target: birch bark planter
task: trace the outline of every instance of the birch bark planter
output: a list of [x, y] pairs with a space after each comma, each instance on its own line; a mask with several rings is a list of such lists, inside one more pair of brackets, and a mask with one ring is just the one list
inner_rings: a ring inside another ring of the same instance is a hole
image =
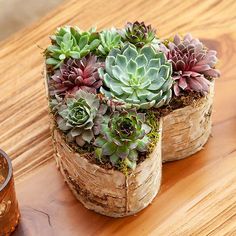
[[157, 194], [161, 183], [162, 164], [161, 159], [161, 136], [155, 148], [149, 157], [139, 164], [135, 170], [126, 176], [121, 172], [113, 169], [108, 170], [103, 168], [98, 165], [90, 163], [86, 157], [75, 152], [70, 148], [64, 140], [60, 132], [54, 127], [52, 127], [54, 150], [55, 148], [55, 159], [62, 174], [69, 187], [78, 200], [87, 208], [108, 216], [115, 217], [121, 217], [135, 214], [149, 205]]
[[162, 149], [162, 157], [163, 162], [172, 161], [182, 159], [188, 157], [193, 154], [201, 150], [208, 139], [210, 135], [212, 123], [211, 118], [213, 101], [214, 93], [214, 80], [210, 87], [210, 91], [208, 95], [198, 100], [194, 103], [190, 105], [180, 109], [175, 110], [166, 116], [162, 118], [163, 126]]
[[[137, 21], [127, 24], [122, 32], [114, 27], [110, 30], [97, 31], [93, 28], [88, 31], [82, 31], [78, 27], [68, 26], [58, 28], [51, 38], [51, 45], [44, 51], [46, 67], [45, 73], [47, 94], [50, 101], [51, 117], [51, 126], [56, 162], [66, 182], [78, 200], [87, 208], [111, 217], [121, 217], [135, 214], [150, 204], [158, 192], [161, 181], [161, 170], [162, 162], [184, 158], [200, 150], [207, 140], [211, 130], [211, 111], [213, 96], [213, 83], [210, 92], [207, 96], [196, 101], [190, 106], [175, 110], [165, 117], [158, 118], [162, 106], [168, 106], [171, 99], [176, 72], [180, 75], [198, 76], [199, 82], [190, 81], [187, 88], [196, 89], [196, 83], [203, 84], [198, 86], [202, 91], [206, 91], [206, 83], [204, 76], [218, 77], [219, 73], [214, 67], [217, 60], [216, 52], [208, 49], [198, 40], [187, 34], [183, 37], [176, 36], [171, 40], [159, 40], [155, 35], [156, 30], [149, 25]], [[157, 40], [159, 47], [155, 48]], [[50, 94], [47, 92], [50, 85]], [[163, 151], [163, 160], [160, 156]], [[175, 105], [179, 104], [177, 100]]]
[[[149, 205], [158, 193], [161, 183], [162, 169], [161, 146], [161, 137], [162, 121], [159, 121], [159, 138], [153, 151], [144, 161], [138, 164], [135, 170], [126, 175], [121, 172], [114, 169], [105, 169], [98, 165], [92, 163], [86, 158], [86, 154], [81, 155], [73, 150], [65, 141], [61, 132], [55, 126], [55, 121], [53, 115], [50, 115], [50, 126], [52, 135], [54, 150], [54, 155], [57, 165], [65, 180], [75, 197], [87, 208], [103, 215], [114, 217], [122, 217], [135, 214]], [[47, 95], [49, 98], [47, 73], [45, 69], [45, 86]]]

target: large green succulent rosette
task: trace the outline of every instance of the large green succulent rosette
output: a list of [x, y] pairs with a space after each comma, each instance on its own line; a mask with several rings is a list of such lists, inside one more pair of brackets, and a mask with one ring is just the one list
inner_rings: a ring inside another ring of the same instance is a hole
[[148, 109], [152, 107], [157, 108], [167, 104], [170, 100], [172, 95], [172, 88], [173, 80], [171, 76], [172, 72], [172, 64], [166, 60], [164, 53], [160, 52], [156, 52], [156, 50], [150, 46], [146, 46], [138, 50], [135, 46], [129, 44], [121, 49], [113, 49], [106, 58], [105, 64], [105, 68], [100, 68], [99, 71], [100, 77], [103, 77], [104, 85], [100, 88], [100, 92], [111, 99], [125, 103], [127, 108], [134, 107], [144, 109]]
[[112, 113], [110, 117], [105, 117], [104, 122], [102, 126], [101, 134], [95, 141], [94, 145], [98, 147], [95, 151], [96, 157], [101, 160], [103, 158], [107, 159], [115, 166], [119, 168], [122, 163], [132, 169], [135, 169], [138, 158], [139, 152], [146, 152], [150, 141], [147, 135], [151, 129], [145, 122], [145, 113], [137, 113], [135, 110], [125, 111], [124, 110], [120, 112], [116, 111]]

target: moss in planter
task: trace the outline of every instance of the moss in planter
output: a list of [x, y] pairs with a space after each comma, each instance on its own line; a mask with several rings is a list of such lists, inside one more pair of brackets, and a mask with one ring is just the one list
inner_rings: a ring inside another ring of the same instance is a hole
[[148, 110], [146, 114], [146, 123], [152, 128], [150, 132], [146, 135], [150, 138], [150, 143], [148, 147], [147, 155], [149, 155], [154, 149], [156, 145], [159, 140], [160, 134], [159, 125], [158, 118], [159, 120], [157, 113], [156, 115], [156, 110], [152, 109], [150, 110]]

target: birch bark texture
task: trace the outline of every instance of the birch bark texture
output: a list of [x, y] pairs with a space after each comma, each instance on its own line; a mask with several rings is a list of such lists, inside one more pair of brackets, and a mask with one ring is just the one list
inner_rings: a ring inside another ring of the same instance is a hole
[[157, 194], [161, 184], [162, 165], [161, 156], [161, 136], [153, 151], [148, 158], [138, 164], [135, 170], [126, 175], [119, 171], [114, 169], [105, 169], [96, 164], [92, 163], [86, 158], [86, 154], [78, 154], [68, 146], [61, 134], [57, 129], [52, 127], [53, 139], [53, 143], [55, 151], [55, 158], [59, 169], [69, 187], [75, 196], [85, 207], [101, 214], [113, 217], [121, 217], [135, 214], [149, 205]]
[[[50, 127], [52, 136], [54, 151], [54, 155], [57, 165], [65, 180], [74, 195], [86, 208], [107, 216], [114, 217], [122, 217], [135, 214], [145, 208], [150, 204], [157, 194], [161, 185], [162, 169], [161, 144], [162, 121], [158, 119], [159, 127], [159, 138], [153, 151], [144, 161], [138, 164], [135, 170], [126, 175], [119, 171], [114, 169], [106, 169], [96, 164], [90, 162], [86, 156], [90, 153], [80, 154], [73, 150], [64, 139], [62, 133], [55, 127], [55, 120], [52, 114], [49, 114], [50, 120]], [[48, 78], [46, 68], [44, 72], [45, 80], [45, 86], [48, 99], [49, 99]]]
[[206, 96], [201, 98], [192, 104], [183, 108], [175, 110], [166, 116], [162, 117], [163, 128], [162, 143], [162, 158], [163, 162], [179, 160], [188, 157], [197, 152], [201, 150], [207, 141], [211, 133], [212, 121], [212, 109], [214, 93], [214, 81], [212, 81], [210, 87], [210, 91]]

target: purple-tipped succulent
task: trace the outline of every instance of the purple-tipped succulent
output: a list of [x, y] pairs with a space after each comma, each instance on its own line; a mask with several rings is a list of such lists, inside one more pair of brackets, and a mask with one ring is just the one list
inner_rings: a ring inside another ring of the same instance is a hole
[[147, 25], [143, 22], [140, 22], [136, 21], [133, 23], [129, 22], [127, 23], [123, 32], [121, 32], [122, 38], [126, 41], [127, 41], [133, 44], [137, 47], [142, 47], [145, 45], [154, 43], [153, 41], [155, 38], [156, 30], [151, 27], [151, 25]]
[[209, 50], [197, 39], [192, 38], [191, 34], [187, 34], [182, 39], [179, 35], [175, 35], [173, 42], [169, 42], [167, 45], [168, 50], [167, 54], [167, 58], [172, 61], [173, 71], [173, 78], [175, 82], [173, 86], [173, 89], [176, 96], [180, 95], [181, 91], [195, 91], [205, 93], [209, 92], [209, 87], [210, 83], [209, 78], [214, 78], [220, 76], [220, 72], [214, 68], [217, 61], [216, 51], [212, 50]]
[[65, 63], [61, 64], [60, 69], [55, 72], [51, 77], [50, 82], [50, 93], [52, 96], [56, 95], [64, 96], [67, 94], [75, 94], [77, 90], [82, 90], [91, 93], [95, 94], [102, 84], [102, 80], [99, 76], [98, 71], [99, 68], [103, 67], [103, 63], [97, 61], [97, 57], [93, 55], [89, 55], [81, 59], [68, 59]]

